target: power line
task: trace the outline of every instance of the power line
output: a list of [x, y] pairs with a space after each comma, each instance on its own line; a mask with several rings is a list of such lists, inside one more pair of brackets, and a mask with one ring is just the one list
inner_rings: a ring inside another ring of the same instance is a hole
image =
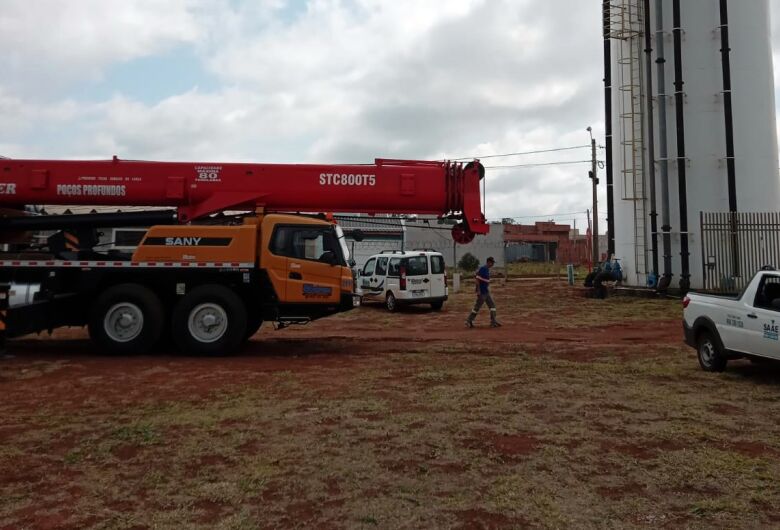
[[477, 156], [454, 158], [450, 158], [450, 160], [457, 161], [463, 160], [484, 159], [491, 158], [515, 156], [562, 151], [578, 149], [589, 147], [591, 145], [581, 145], [579, 146], [575, 146], [555, 148], [537, 150], [531, 151], [489, 155]]
[[562, 165], [581, 164], [586, 163], [591, 164], [593, 160], [581, 160], [579, 161], [563, 161], [544, 163], [521, 164], [515, 165], [507, 165], [489, 166], [485, 166], [485, 169], [507, 169], [530, 168], [546, 166]]
[[531, 215], [521, 215], [517, 216], [509, 215], [503, 216], [503, 218], [522, 219], [539, 218], [545, 218], [566, 216], [581, 215], [585, 215], [586, 213], [583, 209], [583, 211], [572, 212], [558, 213], [551, 214]]

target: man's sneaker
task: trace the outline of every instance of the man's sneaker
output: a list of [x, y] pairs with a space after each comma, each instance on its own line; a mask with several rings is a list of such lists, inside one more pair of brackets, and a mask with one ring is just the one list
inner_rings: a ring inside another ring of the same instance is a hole
[[467, 319], [466, 318], [465, 324], [467, 328], [473, 328], [474, 326], [473, 322], [471, 320]]
[[495, 328], [497, 327], [501, 327], [501, 323], [495, 320], [491, 322], [490, 326]]

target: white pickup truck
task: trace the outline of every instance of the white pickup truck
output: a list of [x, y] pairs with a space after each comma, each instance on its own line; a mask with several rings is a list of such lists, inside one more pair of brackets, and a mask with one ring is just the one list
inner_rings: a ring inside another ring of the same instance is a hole
[[728, 360], [744, 357], [755, 359], [780, 359], [780, 342], [777, 335], [780, 330], [780, 271], [767, 267], [758, 272], [740, 295], [735, 297], [719, 296], [691, 292], [683, 299], [685, 342], [697, 350], [700, 365], [705, 371], [719, 372], [724, 370]]

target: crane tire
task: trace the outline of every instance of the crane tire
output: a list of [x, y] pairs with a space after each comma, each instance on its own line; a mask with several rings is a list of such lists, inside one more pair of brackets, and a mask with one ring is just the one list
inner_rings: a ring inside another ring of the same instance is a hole
[[112, 355], [122, 355], [148, 353], [160, 340], [165, 322], [165, 314], [161, 300], [154, 292], [144, 285], [132, 283], [124, 283], [109, 287], [98, 296], [91, 308], [88, 321], [88, 330], [91, 338], [101, 350]]
[[221, 356], [234, 353], [244, 341], [247, 330], [247, 309], [240, 297], [228, 287], [217, 284], [208, 284], [194, 288], [178, 301], [174, 309], [171, 323], [174, 339], [178, 348], [182, 353], [205, 356]]
[[257, 333], [261, 327], [263, 322], [262, 316], [258, 310], [248, 310], [247, 317], [247, 321], [246, 330], [244, 336], [244, 340], [247, 341]]

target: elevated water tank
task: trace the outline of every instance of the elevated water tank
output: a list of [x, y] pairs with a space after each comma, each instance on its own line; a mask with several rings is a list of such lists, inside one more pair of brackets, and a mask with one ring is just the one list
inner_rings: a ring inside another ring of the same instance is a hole
[[[727, 212], [735, 203], [739, 212], [780, 211], [780, 186], [772, 62], [769, 0], [604, 0], [605, 37], [609, 45], [606, 55], [612, 83], [607, 83], [607, 101], [611, 103], [612, 186], [614, 253], [623, 266], [626, 284], [645, 286], [650, 273], [672, 273], [672, 287], [677, 287], [687, 268], [691, 288], [703, 288], [703, 262], [700, 223], [700, 212]], [[728, 103], [724, 91], [724, 66], [730, 73], [735, 196], [729, 197]], [[663, 231], [665, 216], [669, 222], [670, 261], [664, 266]], [[723, 27], [727, 27], [730, 52], [721, 54]], [[657, 238], [652, 235], [653, 216], [656, 212]], [[729, 24], [721, 25], [725, 13]], [[681, 206], [688, 211], [681, 219]], [[654, 245], [658, 256], [653, 259]], [[688, 252], [684, 252], [687, 237]]]

